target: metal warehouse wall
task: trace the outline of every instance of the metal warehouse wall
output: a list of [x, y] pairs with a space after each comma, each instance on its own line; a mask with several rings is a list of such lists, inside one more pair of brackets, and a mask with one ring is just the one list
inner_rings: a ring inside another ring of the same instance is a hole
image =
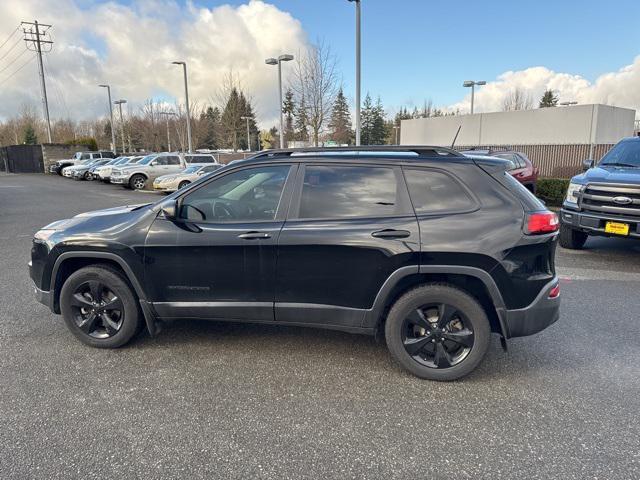
[[491, 145], [559, 145], [604, 144], [615, 143], [622, 138], [633, 134], [635, 110], [604, 105], [594, 104], [504, 112], [482, 113], [477, 114], [404, 120], [401, 122], [400, 143], [406, 145], [450, 145], [460, 125], [461, 129], [456, 143], [460, 145], [486, 146]]

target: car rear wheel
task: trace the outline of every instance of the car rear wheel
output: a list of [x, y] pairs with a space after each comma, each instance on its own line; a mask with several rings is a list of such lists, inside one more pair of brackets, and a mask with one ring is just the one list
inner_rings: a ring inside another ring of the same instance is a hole
[[127, 343], [140, 330], [141, 320], [136, 298], [126, 279], [117, 270], [104, 266], [84, 267], [75, 272], [67, 279], [62, 288], [60, 296], [60, 307], [65, 322], [72, 333], [82, 342], [93, 347], [104, 348], [117, 348]]
[[560, 244], [563, 248], [572, 249], [582, 249], [588, 237], [588, 234], [571, 228], [565, 225], [561, 224], [560, 229], [559, 240]]
[[85, 171], [84, 178], [85, 180], [89, 181], [93, 180], [93, 177], [91, 173], [87, 171], [86, 173]]
[[129, 182], [130, 189], [131, 188], [135, 190], [139, 190], [144, 189], [144, 188], [146, 184], [146, 179], [143, 175], [139, 174], [137, 174], [132, 176]]
[[187, 181], [183, 181], [178, 185], [178, 189], [182, 189], [189, 185], [192, 182]]
[[393, 305], [386, 320], [385, 335], [387, 345], [394, 359], [404, 368], [420, 378], [441, 381], [449, 381], [458, 379], [468, 374], [478, 366], [486, 354], [490, 341], [490, 325], [485, 311], [475, 298], [463, 291], [447, 284], [429, 284], [414, 289], [406, 293]]

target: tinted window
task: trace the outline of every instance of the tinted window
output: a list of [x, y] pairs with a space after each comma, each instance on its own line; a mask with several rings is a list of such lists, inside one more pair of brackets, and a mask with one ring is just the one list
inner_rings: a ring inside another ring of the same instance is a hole
[[411, 199], [416, 213], [433, 213], [445, 211], [462, 211], [472, 209], [476, 204], [470, 197], [461, 184], [447, 174], [433, 170], [419, 169], [404, 169], [405, 176]]
[[83, 153], [82, 155], [81, 153], [81, 159], [87, 159], [91, 158], [91, 155], [87, 153]]
[[372, 217], [391, 215], [397, 213], [397, 183], [395, 174], [392, 168], [380, 167], [338, 166], [306, 166], [299, 211], [299, 218], [332, 218], [374, 216]]
[[225, 175], [210, 182], [184, 197], [181, 203], [180, 214], [181, 218], [197, 221], [205, 221], [222, 223], [240, 221], [255, 221], [274, 220], [284, 185], [290, 166], [284, 165], [248, 168]]
[[180, 161], [179, 157], [175, 156], [168, 156], [164, 157], [165, 161], [165, 165], [180, 165]]
[[188, 163], [214, 163], [215, 161], [213, 157], [209, 155], [194, 155], [190, 156], [186, 156], [184, 160]]
[[512, 163], [512, 165], [509, 170], [511, 170], [523, 167], [523, 163], [521, 159], [515, 154], [511, 153], [501, 153], [497, 154], [493, 154], [495, 157], [503, 159], [508, 160]]

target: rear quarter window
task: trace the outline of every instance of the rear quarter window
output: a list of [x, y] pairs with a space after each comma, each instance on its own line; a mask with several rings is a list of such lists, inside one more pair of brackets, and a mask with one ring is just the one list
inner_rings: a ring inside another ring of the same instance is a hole
[[478, 203], [458, 180], [446, 173], [438, 170], [403, 168], [406, 182], [414, 209], [417, 214], [454, 213], [464, 212], [474, 210], [478, 207]]

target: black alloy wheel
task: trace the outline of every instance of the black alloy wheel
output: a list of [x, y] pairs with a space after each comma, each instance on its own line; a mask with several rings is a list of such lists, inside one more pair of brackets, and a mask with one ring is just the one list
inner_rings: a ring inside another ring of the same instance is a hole
[[70, 301], [76, 325], [86, 334], [94, 338], [101, 339], [112, 337], [122, 328], [124, 313], [124, 306], [121, 299], [111, 290], [99, 280], [90, 280], [79, 285], [75, 290]]
[[413, 310], [406, 316], [403, 328], [402, 339], [405, 350], [416, 362], [431, 368], [448, 368], [458, 364], [466, 358], [474, 345], [474, 334], [472, 325], [463, 313], [452, 305], [441, 303], [437, 304], [424, 305]]

